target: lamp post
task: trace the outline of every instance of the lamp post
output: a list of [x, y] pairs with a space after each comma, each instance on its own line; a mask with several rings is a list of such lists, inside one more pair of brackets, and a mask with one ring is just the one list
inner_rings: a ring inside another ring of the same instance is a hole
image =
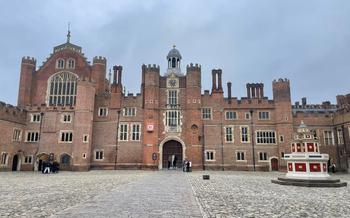
[[252, 146], [252, 150], [253, 166], [253, 171], [256, 171], [255, 162], [255, 142], [254, 135], [253, 120], [253, 109], [250, 110], [251, 127], [251, 134]]

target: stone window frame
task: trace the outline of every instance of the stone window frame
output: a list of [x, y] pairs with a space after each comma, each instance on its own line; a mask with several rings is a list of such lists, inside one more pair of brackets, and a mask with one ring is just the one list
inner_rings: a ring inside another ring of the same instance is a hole
[[101, 117], [107, 117], [108, 115], [108, 111], [109, 113], [108, 108], [109, 107], [99, 107], [98, 110], [98, 116]]
[[46, 104], [52, 106], [71, 106], [76, 104], [77, 88], [78, 79], [79, 79], [78, 75], [72, 72], [68, 71], [60, 71], [50, 76], [47, 81], [46, 100]]
[[[276, 137], [277, 135], [275, 130], [256, 130], [255, 133], [255, 141], [257, 145], [277, 145], [277, 141]], [[266, 136], [262, 136], [258, 137], [258, 133], [264, 133], [262, 132], [267, 133], [273, 133], [274, 137]], [[264, 139], [265, 137], [267, 141], [269, 140], [273, 140], [274, 142], [259, 142], [259, 139]]]
[[65, 60], [62, 58], [58, 58], [56, 61], [56, 69], [65, 69]]
[[[1, 152], [1, 154], [0, 159], [1, 157], [0, 161], [0, 165], [3, 166], [7, 166], [8, 165], [9, 157], [9, 153], [7, 152]], [[5, 157], [4, 159], [4, 155], [6, 155]]]
[[[241, 125], [240, 128], [240, 142], [242, 143], [246, 143], [244, 144], [249, 143], [250, 143], [251, 140], [249, 139], [251, 138], [250, 135], [250, 127], [247, 125]], [[246, 132], [247, 137], [247, 141], [243, 141], [242, 138], [243, 140], [243, 133], [242, 129], [245, 128], [247, 128], [247, 134]]]
[[[94, 149], [93, 155], [94, 154], [93, 160], [96, 161], [103, 161], [105, 156], [104, 153], [104, 149]], [[100, 152], [100, 155], [98, 157], [100, 158], [95, 158], [97, 157], [97, 152]], [[99, 157], [101, 157], [102, 154], [102, 158]]]
[[[168, 89], [166, 90], [167, 94], [167, 105], [172, 106], [177, 106], [179, 103], [179, 89]], [[172, 95], [169, 94], [173, 93], [172, 94]]]
[[76, 63], [75, 59], [73, 58], [69, 58], [66, 63], [66, 68], [69, 69], [75, 69]]
[[[73, 143], [73, 141], [74, 135], [73, 130], [60, 130], [59, 134], [58, 143], [71, 143], [69, 144]], [[62, 136], [64, 137], [64, 139], [62, 142]], [[63, 136], [63, 134], [64, 134], [66, 135]], [[70, 134], [72, 135], [67, 135]]]
[[[12, 141], [15, 142], [21, 142], [22, 140], [22, 129], [17, 128], [13, 128], [13, 132]], [[16, 132], [18, 133], [19, 131], [19, 134], [16, 134]]]
[[251, 120], [251, 116], [250, 112], [245, 112], [244, 119], [247, 120]]
[[269, 120], [271, 119], [271, 115], [270, 117], [271, 114], [270, 111], [263, 110], [265, 111], [259, 110], [258, 113], [258, 120]]
[[89, 134], [83, 134], [83, 141], [82, 139], [83, 143], [89, 143]]
[[[208, 149], [204, 151], [205, 155], [205, 161], [212, 162], [216, 161], [215, 158], [216, 151], [211, 149]], [[208, 157], [209, 157], [212, 156], [212, 159], [208, 159]], [[213, 154], [211, 155], [207, 156], [209, 155], [207, 154]]]
[[41, 114], [39, 113], [30, 113], [30, 122], [33, 123], [40, 123], [41, 119]]
[[[244, 150], [239, 150], [235, 151], [235, 158], [236, 162], [247, 162], [246, 153], [246, 151]], [[241, 154], [243, 153], [243, 160]], [[239, 158], [240, 156], [240, 160]], [[239, 154], [241, 155], [238, 155]]]
[[[226, 110], [225, 113], [225, 120], [237, 120], [238, 119], [238, 115], [236, 111], [232, 110]], [[227, 115], [230, 113], [232, 113], [232, 118], [229, 116]]]
[[285, 138], [284, 135], [280, 134], [279, 137], [279, 141], [280, 143], [284, 143], [285, 142]]
[[[141, 134], [142, 132], [141, 123], [131, 123], [130, 126], [130, 132], [131, 136], [130, 137], [130, 141], [141, 141]], [[139, 130], [138, 128], [138, 132], [134, 132], [134, 127], [137, 126], [138, 126]], [[138, 139], [134, 139], [134, 133], [136, 137], [136, 135], [138, 135]]]
[[269, 162], [269, 157], [268, 152], [263, 151], [259, 151], [258, 154], [258, 162]]
[[329, 146], [333, 146], [335, 145], [334, 136], [334, 132], [331, 130], [323, 130], [323, 137], [324, 145]]
[[213, 119], [213, 115], [212, 108], [210, 107], [203, 107], [201, 110], [201, 114], [202, 120], [211, 120]]
[[344, 144], [343, 129], [341, 128], [337, 128], [337, 139], [338, 145], [344, 145]]
[[[118, 134], [118, 141], [125, 142], [129, 140], [129, 124], [127, 123], [119, 123]], [[126, 131], [125, 129], [124, 127], [126, 127]], [[122, 127], [123, 125], [123, 129]]]
[[[226, 125], [224, 128], [225, 133], [224, 131], [225, 136], [224, 134], [224, 139], [225, 143], [234, 143], [234, 125]], [[231, 129], [231, 133], [229, 135], [228, 130], [229, 129]], [[231, 135], [231, 140], [228, 140], [228, 136], [229, 138]]]
[[61, 116], [61, 123], [72, 123], [73, 117], [71, 113], [62, 113]]
[[135, 107], [124, 107], [123, 110], [123, 116], [129, 117], [134, 116], [136, 116], [137, 110], [137, 108]]
[[[30, 142], [28, 143], [37, 142], [40, 140], [40, 135], [39, 131], [33, 130], [27, 130], [25, 133], [25, 142]], [[37, 134], [37, 138], [36, 135], [32, 136], [30, 136], [30, 140], [28, 140], [29, 134]], [[34, 136], [34, 140], [32, 140], [33, 138]], [[36, 141], [35, 139], [36, 137]]]
[[[33, 159], [34, 161], [34, 156], [32, 155], [25, 155], [27, 156], [23, 156], [23, 164], [33, 164], [34, 163]], [[29, 160], [31, 161], [28, 161]]]

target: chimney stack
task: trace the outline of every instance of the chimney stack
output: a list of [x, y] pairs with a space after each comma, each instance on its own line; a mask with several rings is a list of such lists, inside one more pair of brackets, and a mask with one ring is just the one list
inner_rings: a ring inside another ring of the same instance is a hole
[[228, 94], [228, 98], [230, 101], [232, 97], [231, 92], [232, 83], [230, 82], [227, 83]]

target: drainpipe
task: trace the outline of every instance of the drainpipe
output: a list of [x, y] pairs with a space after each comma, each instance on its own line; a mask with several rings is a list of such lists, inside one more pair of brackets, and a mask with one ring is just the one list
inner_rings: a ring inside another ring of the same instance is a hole
[[254, 135], [253, 120], [253, 111], [251, 108], [250, 112], [251, 126], [251, 135], [252, 145], [252, 149], [253, 165], [253, 169], [254, 173], [256, 171], [255, 154], [255, 142]]
[[221, 119], [221, 123], [220, 127], [221, 126], [220, 130], [221, 130], [221, 150], [222, 164], [221, 162], [222, 167], [222, 171], [224, 171], [224, 149], [223, 136], [224, 138], [223, 133], [223, 111], [221, 108], [220, 113]]

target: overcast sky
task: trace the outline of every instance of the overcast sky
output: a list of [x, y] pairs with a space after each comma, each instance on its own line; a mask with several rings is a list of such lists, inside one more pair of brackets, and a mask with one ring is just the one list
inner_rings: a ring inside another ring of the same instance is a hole
[[36, 58], [38, 68], [49, 55], [54, 47], [66, 41], [67, 23], [71, 23], [71, 42], [82, 47], [86, 57], [91, 61], [94, 56], [106, 56], [109, 69], [114, 65], [123, 65], [123, 82], [128, 92], [140, 92], [141, 68], [142, 63], [160, 65], [162, 75], [166, 70], [166, 55], [174, 43], [183, 56], [182, 65], [183, 72], [190, 62], [202, 64], [202, 89], [211, 89], [211, 69], [220, 67], [223, 71], [223, 85], [229, 81], [233, 83], [233, 96], [240, 98], [246, 96], [245, 84], [249, 82], [263, 82], [265, 86], [265, 94], [272, 99], [272, 80], [280, 78], [289, 78], [291, 82], [291, 90], [293, 102], [305, 96], [311, 104], [329, 100], [335, 104], [335, 95], [350, 93], [350, 1], [300, 0], [282, 1], [278, 0], [192, 1], [163, 1], [141, 0], [129, 1], [77, 0], [73, 1], [55, 0], [13, 0], [1, 2], [0, 10], [0, 77], [0, 101], [16, 105], [17, 101], [21, 56], [31, 56]]

